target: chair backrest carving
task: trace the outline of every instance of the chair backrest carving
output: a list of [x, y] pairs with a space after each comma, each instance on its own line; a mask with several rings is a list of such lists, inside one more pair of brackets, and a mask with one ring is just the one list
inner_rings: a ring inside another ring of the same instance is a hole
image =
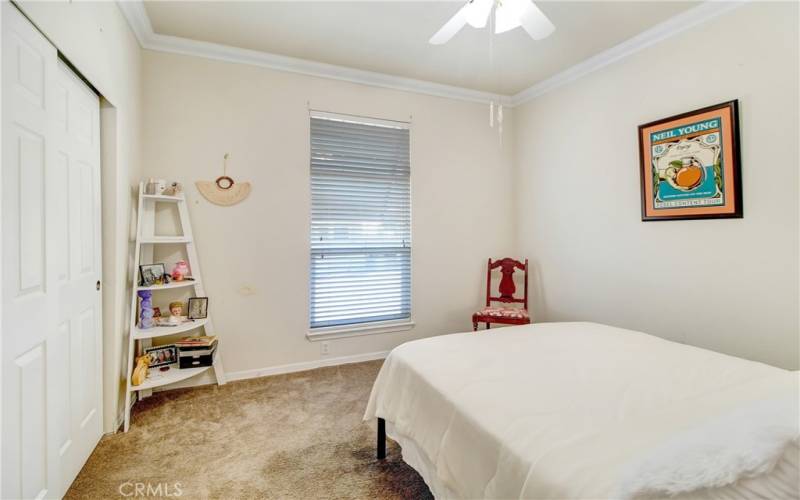
[[[524, 263], [511, 258], [504, 258], [493, 261], [490, 257], [488, 260], [486, 306], [490, 306], [492, 302], [515, 303], [522, 303], [524, 308], [528, 309], [528, 261], [526, 258]], [[516, 270], [521, 270], [524, 274], [524, 290], [522, 298], [515, 297], [516, 287], [513, 277]], [[501, 278], [498, 288], [499, 295], [492, 297], [491, 279], [492, 281], [492, 271], [500, 267]]]

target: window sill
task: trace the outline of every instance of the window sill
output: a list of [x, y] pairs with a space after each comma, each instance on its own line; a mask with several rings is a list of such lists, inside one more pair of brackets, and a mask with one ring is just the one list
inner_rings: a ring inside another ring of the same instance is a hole
[[359, 325], [348, 325], [332, 327], [316, 328], [307, 332], [306, 336], [308, 340], [313, 342], [333, 339], [353, 337], [376, 334], [389, 333], [409, 330], [414, 328], [415, 324], [412, 320], [401, 320], [403, 321], [378, 322]]

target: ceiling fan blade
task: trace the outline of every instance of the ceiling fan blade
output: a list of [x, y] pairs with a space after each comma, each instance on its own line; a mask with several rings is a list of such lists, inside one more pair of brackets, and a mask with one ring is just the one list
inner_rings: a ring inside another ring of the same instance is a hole
[[467, 22], [465, 11], [469, 4], [464, 6], [449, 20], [430, 38], [429, 43], [435, 45], [440, 45], [447, 42], [464, 27]]
[[505, 0], [495, 8], [495, 34], [500, 34], [520, 26], [519, 17], [520, 19], [520, 14], [525, 8], [525, 0]]
[[492, 7], [494, 4], [494, 0], [470, 0], [465, 7], [464, 11], [467, 22], [474, 28], [483, 28], [486, 26]]
[[539, 8], [532, 2], [528, 0], [526, 3], [527, 4], [520, 17], [520, 22], [524, 30], [535, 40], [540, 40], [545, 38], [555, 31], [555, 26]]

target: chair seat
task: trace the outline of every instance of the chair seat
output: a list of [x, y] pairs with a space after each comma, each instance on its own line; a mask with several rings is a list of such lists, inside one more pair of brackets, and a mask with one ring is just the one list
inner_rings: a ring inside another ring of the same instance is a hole
[[494, 318], [513, 319], [520, 320], [529, 319], [529, 314], [527, 310], [522, 308], [502, 307], [493, 307], [485, 307], [475, 314], [474, 316]]

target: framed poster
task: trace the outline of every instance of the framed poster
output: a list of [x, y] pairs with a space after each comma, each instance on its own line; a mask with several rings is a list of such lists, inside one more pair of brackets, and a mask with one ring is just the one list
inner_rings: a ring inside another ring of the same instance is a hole
[[720, 218], [742, 218], [742, 197], [738, 118], [738, 101], [734, 100], [648, 123], [639, 126], [640, 166], [642, 211], [642, 221]]

